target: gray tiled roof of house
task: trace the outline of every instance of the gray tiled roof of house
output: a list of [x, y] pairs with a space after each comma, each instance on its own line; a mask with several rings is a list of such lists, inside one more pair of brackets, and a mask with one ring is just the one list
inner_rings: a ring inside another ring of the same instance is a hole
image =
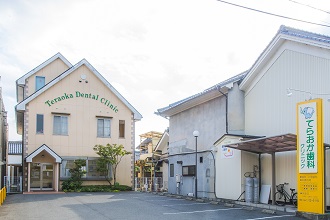
[[8, 141], [8, 154], [13, 155], [23, 154], [22, 153], [22, 141]]
[[146, 139], [142, 141], [140, 145], [139, 144], [138, 149], [139, 147], [148, 145], [151, 141], [152, 143], [152, 139], [150, 138], [146, 138]]
[[243, 72], [226, 80], [219, 83], [199, 93], [186, 98], [179, 101], [173, 103], [168, 106], [163, 108], [157, 109], [157, 113], [156, 111], [155, 114], [159, 114], [172, 108], [179, 106], [179, 105], [191, 100], [200, 96], [211, 91], [216, 90], [230, 83], [235, 82], [242, 80], [247, 72]]

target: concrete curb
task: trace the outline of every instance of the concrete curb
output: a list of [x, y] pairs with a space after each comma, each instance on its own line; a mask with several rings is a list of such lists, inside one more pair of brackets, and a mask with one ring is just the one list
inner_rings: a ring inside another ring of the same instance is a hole
[[263, 209], [262, 212], [268, 214], [274, 214], [272, 215], [276, 214], [276, 211], [275, 210]]
[[203, 199], [196, 199], [196, 202], [199, 202], [204, 203], [206, 201]]
[[235, 204], [225, 203], [224, 206], [227, 207], [233, 207], [231, 208], [235, 207]]
[[[269, 204], [253, 203], [249, 203], [241, 201], [232, 200], [220, 198], [199, 198], [195, 199], [195, 197], [180, 195], [176, 194], [172, 194], [165, 192], [157, 192], [155, 193], [151, 193], [153, 194], [170, 197], [173, 197], [179, 199], [183, 199], [191, 201], [195, 200], [196, 202], [205, 203], [207, 202], [214, 205], [221, 205], [221, 204], [227, 207], [234, 207], [237, 205], [241, 206], [243, 209], [250, 210], [255, 210], [256, 208], [261, 209], [263, 213], [264, 212], [270, 214], [275, 214], [277, 210], [278, 211], [292, 213], [296, 213], [296, 216], [298, 216], [296, 212], [297, 212], [295, 207], [278, 206]], [[308, 218], [309, 219], [313, 219], [319, 220], [328, 219], [330, 220], [330, 215], [326, 215], [324, 216], [320, 216], [316, 218]], [[304, 217], [302, 213], [299, 215], [306, 218], [305, 215], [307, 216], [309, 215], [304, 213]], [[309, 216], [311, 215], [310, 213]]]
[[296, 214], [296, 216], [301, 217], [308, 219], [315, 220], [330, 220], [330, 214], [319, 214], [311, 213], [301, 212], [297, 211]]

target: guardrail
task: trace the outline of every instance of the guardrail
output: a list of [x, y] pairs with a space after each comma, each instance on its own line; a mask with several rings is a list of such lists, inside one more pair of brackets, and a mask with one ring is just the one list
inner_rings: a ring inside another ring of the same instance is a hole
[[3, 187], [0, 191], [0, 205], [2, 205], [6, 197], [6, 187]]

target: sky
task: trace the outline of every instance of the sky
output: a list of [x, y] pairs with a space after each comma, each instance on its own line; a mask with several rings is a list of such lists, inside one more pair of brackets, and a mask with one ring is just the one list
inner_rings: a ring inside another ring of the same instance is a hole
[[202, 91], [233, 76], [248, 70], [270, 42], [282, 25], [330, 36], [330, 4], [325, 0], [226, 0], [232, 3], [278, 15], [320, 24], [325, 26], [316, 25], [273, 16], [224, 3], [225, 2], [215, 0], [58, 0], [0, 0], [0, 83], [5, 108], [8, 113], [9, 140], [22, 140], [16, 132], [15, 115], [16, 95], [16, 80], [54, 55], [59, 52], [73, 64], [84, 58], [100, 73], [142, 114], [143, 119], [136, 123], [136, 147], [140, 140], [138, 135], [151, 131], [163, 132], [169, 125], [168, 120], [153, 113], [158, 109]]

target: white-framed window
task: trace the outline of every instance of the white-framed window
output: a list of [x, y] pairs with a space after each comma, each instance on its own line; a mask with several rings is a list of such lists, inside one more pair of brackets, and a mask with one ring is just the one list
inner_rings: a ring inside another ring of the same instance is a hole
[[54, 115], [53, 128], [53, 134], [56, 135], [68, 135], [68, 116], [66, 115]]
[[35, 79], [35, 87], [36, 91], [43, 87], [45, 84], [45, 77], [43, 76], [36, 76]]
[[42, 114], [37, 114], [36, 117], [36, 133], [39, 134], [43, 134], [44, 132], [44, 115]]
[[107, 138], [111, 137], [111, 119], [109, 118], [98, 118], [97, 121], [97, 137], [107, 137]]

